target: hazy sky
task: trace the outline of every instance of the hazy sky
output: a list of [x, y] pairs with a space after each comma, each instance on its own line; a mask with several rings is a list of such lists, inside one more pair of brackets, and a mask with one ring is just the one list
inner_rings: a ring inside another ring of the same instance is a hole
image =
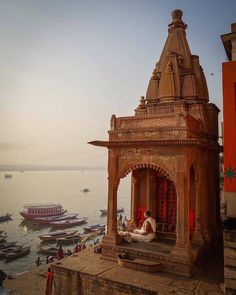
[[192, 54], [198, 54], [207, 79], [211, 101], [221, 109], [222, 105], [221, 80], [221, 64], [227, 59], [219, 35], [230, 32], [230, 24], [236, 21], [236, 0], [197, 0], [167, 0], [95, 0], [73, 0], [39, 0], [32, 1], [20, 0], [0, 0], [0, 150], [0, 164], [85, 165], [107, 165], [107, 150], [88, 145], [87, 141], [99, 139], [106, 140], [111, 114], [119, 116], [133, 115], [141, 95], [145, 95], [148, 82], [156, 61], [158, 60], [167, 37], [167, 27], [171, 20], [171, 10], [178, 8], [184, 10], [183, 20], [188, 24], [187, 35]]

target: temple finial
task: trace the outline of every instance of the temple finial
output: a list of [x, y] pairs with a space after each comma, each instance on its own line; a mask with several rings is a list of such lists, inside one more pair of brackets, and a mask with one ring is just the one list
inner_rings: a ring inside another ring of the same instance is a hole
[[173, 10], [171, 14], [172, 18], [172, 23], [169, 24], [168, 29], [169, 27], [169, 31], [170, 33], [173, 29], [177, 28], [181, 28], [186, 29], [187, 27], [187, 26], [182, 20], [183, 13], [182, 10], [178, 9], [174, 10]]
[[182, 17], [183, 13], [182, 10], [176, 9], [178, 10], [173, 10], [171, 14], [173, 21], [173, 22], [182, 21]]

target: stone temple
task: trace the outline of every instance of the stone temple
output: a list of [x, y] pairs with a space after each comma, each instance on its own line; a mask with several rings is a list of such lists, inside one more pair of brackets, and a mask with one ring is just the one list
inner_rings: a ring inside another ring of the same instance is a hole
[[[108, 141], [93, 141], [89, 144], [108, 148], [108, 209], [107, 232], [102, 241], [102, 258], [116, 261], [118, 254], [122, 252], [149, 261], [162, 263], [162, 271], [189, 276], [193, 273], [198, 263], [214, 246], [221, 237], [220, 226], [220, 208], [218, 166], [218, 157], [220, 150], [218, 143], [218, 109], [214, 104], [209, 102], [208, 90], [205, 76], [197, 55], [192, 55], [186, 37], [186, 31], [187, 25], [182, 21], [182, 10], [174, 10], [172, 14], [172, 21], [168, 27], [168, 36], [159, 60], [154, 67], [147, 89], [146, 96], [141, 98], [134, 115], [125, 117], [117, 117], [112, 114]], [[122, 240], [117, 231], [117, 192], [120, 180], [131, 172], [131, 218], [129, 225], [130, 229], [140, 226], [143, 221], [143, 214], [146, 209], [150, 210], [157, 222], [156, 240], [149, 243], [138, 242], [133, 245]]]

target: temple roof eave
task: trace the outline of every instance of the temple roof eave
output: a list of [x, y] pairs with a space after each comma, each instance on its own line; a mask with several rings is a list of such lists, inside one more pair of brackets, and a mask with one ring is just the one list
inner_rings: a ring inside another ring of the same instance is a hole
[[220, 152], [222, 152], [222, 148], [223, 147], [218, 144], [213, 143], [211, 144], [207, 144], [198, 140], [194, 139], [189, 139], [185, 140], [150, 140], [130, 141], [92, 141], [87, 143], [96, 146], [104, 147], [108, 148], [112, 148], [119, 147], [117, 148], [124, 147], [131, 147], [140, 146], [144, 147], [151, 146], [172, 146], [170, 147], [177, 146], [184, 146], [186, 147], [190, 145], [193, 146], [193, 145], [201, 147], [207, 149], [216, 149]]

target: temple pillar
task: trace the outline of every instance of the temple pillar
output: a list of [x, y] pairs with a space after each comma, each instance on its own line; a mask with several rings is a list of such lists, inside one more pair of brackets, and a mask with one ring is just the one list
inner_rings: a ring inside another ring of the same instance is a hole
[[196, 179], [195, 177], [196, 189], [196, 210], [195, 227], [195, 231], [192, 240], [195, 243], [199, 244], [203, 244], [202, 228], [201, 223], [201, 212], [202, 194], [202, 179], [200, 169], [198, 169], [197, 172]]
[[119, 183], [119, 179], [117, 175], [118, 168], [117, 159], [117, 158], [114, 151], [110, 150], [109, 152], [108, 167], [108, 205], [107, 226], [107, 232], [103, 239], [102, 243], [104, 246], [109, 245], [117, 245], [121, 243], [121, 238], [117, 231], [117, 192]]
[[131, 230], [135, 228], [136, 228], [137, 224], [136, 221], [137, 207], [138, 191], [137, 182], [138, 184], [137, 178], [134, 171], [132, 171], [131, 182], [131, 219], [128, 225], [128, 229]]
[[208, 173], [207, 168], [207, 155], [203, 156], [202, 154], [201, 169], [202, 189], [202, 197], [201, 218], [201, 225], [203, 238], [205, 243], [209, 242], [210, 238], [209, 228], [208, 223], [209, 206], [208, 199], [208, 188], [207, 181], [208, 183], [207, 177]]
[[174, 248], [171, 253], [171, 257], [174, 261], [185, 264], [191, 264], [193, 260], [194, 255], [189, 239], [189, 183], [189, 179], [183, 171], [178, 171], [177, 176], [177, 184], [176, 188], [177, 192], [177, 209], [176, 232], [176, 243]]

